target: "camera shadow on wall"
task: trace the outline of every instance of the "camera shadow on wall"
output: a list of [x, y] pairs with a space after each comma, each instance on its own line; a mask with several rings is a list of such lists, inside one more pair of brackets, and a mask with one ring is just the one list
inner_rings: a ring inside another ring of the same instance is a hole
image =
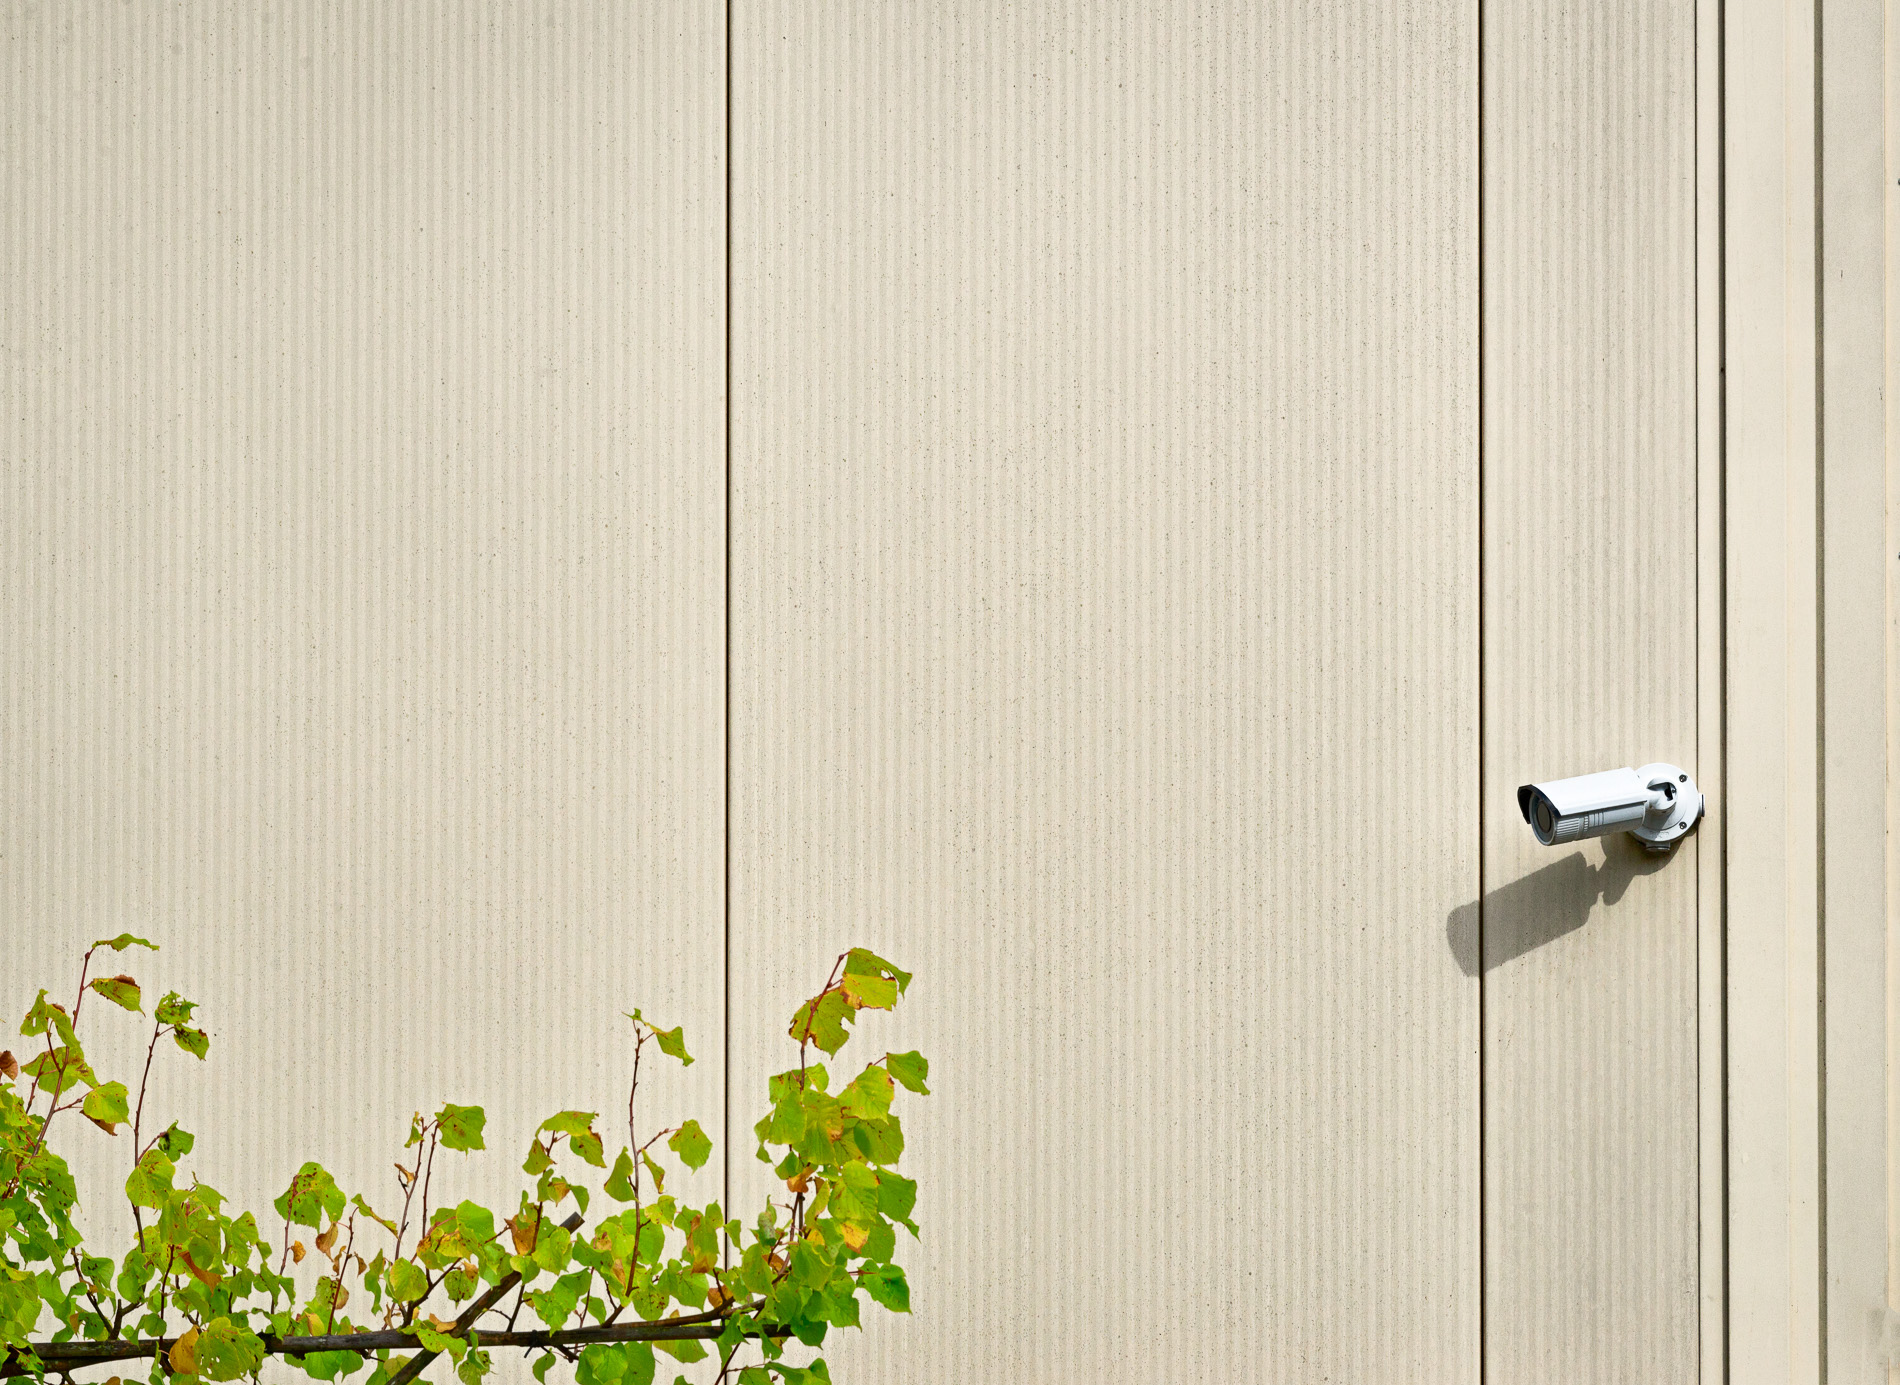
[[[1652, 873], [1668, 863], [1669, 856], [1643, 850], [1624, 833], [1602, 840], [1604, 860], [1593, 864], [1582, 849], [1483, 896], [1452, 911], [1446, 922], [1446, 940], [1461, 970], [1469, 977], [1493, 968], [1584, 927], [1597, 904], [1616, 905], [1634, 878]], [[1482, 917], [1482, 959], [1479, 953]]]

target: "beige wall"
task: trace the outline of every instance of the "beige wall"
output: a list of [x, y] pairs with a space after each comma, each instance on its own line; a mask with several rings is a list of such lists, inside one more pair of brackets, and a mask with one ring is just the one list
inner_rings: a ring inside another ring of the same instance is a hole
[[[1484, 6], [1369, 6], [852, 4], [112, 5], [8, 7], [0, 206], [0, 1007], [17, 1005], [88, 938], [130, 927], [166, 942], [148, 977], [211, 997], [212, 1067], [163, 1071], [161, 1097], [200, 1132], [203, 1176], [257, 1202], [313, 1153], [372, 1193], [413, 1105], [481, 1099], [509, 1153], [544, 1110], [620, 1101], [619, 1011], [649, 1002], [683, 1023], [701, 1060], [655, 1106], [715, 1118], [728, 1095], [742, 1137], [787, 1009], [848, 941], [876, 945], [920, 974], [889, 1043], [931, 1051], [937, 1092], [917, 1115], [917, 1313], [839, 1349], [840, 1378], [1682, 1380], [1723, 1360], [1720, 1031], [1722, 855], [1752, 909], [1811, 886], [1818, 761], [1756, 738], [1808, 715], [1803, 670], [1720, 677], [1760, 611], [1812, 615], [1813, 464], [1798, 451], [1803, 357], [1733, 331], [1729, 421], [1787, 505], [1765, 512], [1717, 483], [1710, 3]], [[1540, 852], [1513, 814], [1516, 782], [1659, 757], [1696, 770], [1718, 806], [1701, 838], [1659, 870], [1610, 849]], [[1823, 1019], [1774, 987], [1820, 983], [1821, 954], [1797, 928], [1733, 972], [1785, 1025], [1728, 1031], [1736, 1055], [1816, 1084]], [[1821, 1310], [1819, 1249], [1738, 1214], [1737, 1284], [1810, 1285], [1736, 1339]], [[1786, 286], [1801, 245], [1754, 250], [1737, 217], [1783, 194], [1736, 171], [1729, 192], [1732, 279]], [[1745, 1091], [1730, 1120], [1770, 1129], [1771, 1198], [1820, 1175], [1821, 1147]], [[1762, 776], [1725, 825], [1722, 715]], [[1879, 941], [1834, 959], [1846, 987], [1886, 957]], [[472, 1191], [507, 1185], [513, 1160], [458, 1171]], [[743, 1204], [761, 1190], [748, 1156], [730, 1170]], [[1850, 755], [1834, 778], [1885, 779]]]
[[[312, 1156], [383, 1205], [410, 1110], [449, 1099], [486, 1103], [496, 1155], [448, 1170], [448, 1191], [513, 1188], [531, 1122], [561, 1107], [624, 1107], [624, 1011], [642, 1000], [685, 1023], [698, 1066], [653, 1088], [655, 1108], [717, 1121], [722, 1102], [723, 36], [717, 12], [700, 8], [82, 3], [0, 8], [0, 169], [0, 958], [0, 1012], [18, 1015], [39, 983], [70, 987], [84, 942], [128, 928], [165, 944], [135, 974], [205, 1000], [211, 1062], [160, 1061], [153, 1103], [200, 1133], [195, 1165], [205, 1180], [260, 1207]], [[99, 1136], [93, 1218], [116, 1229], [123, 1151]]]
[[1880, 6], [1830, 2], [1814, 7], [1732, 3], [1727, 20], [1726, 254], [1728, 613], [1725, 623], [1729, 746], [1728, 918], [1731, 1349], [1736, 1381], [1887, 1381], [1900, 1337], [1892, 1318], [1891, 1076], [1895, 1002], [1891, 844], [1895, 554], [1888, 305], [1892, 251], [1894, 38]]
[[1489, 1382], [1690, 1381], [1698, 1371], [1699, 1182], [1697, 893], [1701, 872], [1719, 861], [1704, 833], [1661, 862], [1625, 835], [1555, 852], [1535, 843], [1514, 804], [1516, 784], [1601, 767], [1667, 760], [1702, 780], [1718, 777], [1719, 753], [1698, 738], [1696, 7], [1690, 4], [1604, 3], [1573, 7], [1528, 1], [1487, 5], [1484, 104], [1484, 875], [1485, 1339]]
[[[1300, 14], [1226, 5], [906, 6], [741, 6], [734, 44], [734, 994], [737, 1014], [782, 1008], [795, 976], [861, 937], [920, 971], [902, 1036], [935, 1054], [937, 1093], [919, 1124], [918, 1314], [840, 1351], [856, 1378], [958, 1380], [1476, 1379], [1478, 1367], [1478, 993], [1446, 931], [1477, 897], [1477, 225], [1473, 11], [1457, 4], [1373, 17], [1336, 7]], [[735, 1089], [754, 1087], [777, 1061], [735, 1033]]]

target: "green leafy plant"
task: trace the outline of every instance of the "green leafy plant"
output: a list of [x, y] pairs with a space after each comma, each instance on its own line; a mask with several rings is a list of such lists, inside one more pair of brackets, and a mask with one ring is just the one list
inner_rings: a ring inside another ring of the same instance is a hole
[[[70, 1009], [39, 991], [21, 1027], [26, 1060], [0, 1051], [0, 1376], [66, 1377], [80, 1368], [146, 1361], [152, 1382], [226, 1381], [255, 1376], [274, 1355], [322, 1382], [367, 1371], [360, 1385], [406, 1385], [442, 1356], [462, 1385], [478, 1385], [500, 1349], [532, 1352], [537, 1379], [565, 1360], [579, 1385], [651, 1385], [663, 1355], [744, 1384], [830, 1382], [822, 1356], [793, 1364], [788, 1346], [818, 1347], [832, 1328], [859, 1326], [862, 1299], [905, 1313], [910, 1292], [897, 1258], [899, 1227], [914, 1237], [915, 1183], [895, 1172], [905, 1141], [893, 1104], [898, 1088], [925, 1095], [928, 1065], [919, 1053], [887, 1053], [838, 1086], [812, 1054], [837, 1055], [863, 1011], [893, 1009], [911, 975], [861, 948], [839, 956], [823, 989], [797, 1009], [789, 1028], [799, 1065], [769, 1079], [769, 1111], [756, 1123], [757, 1153], [785, 1184], [747, 1227], [715, 1203], [693, 1207], [664, 1192], [668, 1160], [693, 1170], [709, 1162], [713, 1141], [694, 1119], [640, 1137], [635, 1114], [646, 1052], [690, 1065], [683, 1035], [633, 1011], [626, 1142], [611, 1157], [598, 1112], [558, 1111], [534, 1130], [522, 1170], [532, 1180], [511, 1208], [430, 1204], [436, 1153], [485, 1149], [484, 1110], [451, 1104], [411, 1118], [387, 1217], [313, 1161], [302, 1164], [262, 1221], [182, 1169], [194, 1137], [172, 1122], [146, 1138], [145, 1098], [155, 1057], [166, 1042], [203, 1061], [210, 1039], [193, 1021], [196, 1003], [169, 992], [155, 1003], [138, 1091], [94, 1073], [79, 1039], [88, 997], [142, 1017], [145, 993], [133, 976], [90, 977], [95, 954], [157, 946], [126, 933], [88, 949]], [[83, 1131], [81, 1120], [112, 1137], [127, 1130], [132, 1241], [116, 1259], [88, 1245], [76, 1221], [77, 1189], [48, 1132]]]

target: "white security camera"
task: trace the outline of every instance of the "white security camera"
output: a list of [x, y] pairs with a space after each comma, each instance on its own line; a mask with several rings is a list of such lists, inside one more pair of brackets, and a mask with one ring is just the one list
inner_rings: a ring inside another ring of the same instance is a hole
[[1520, 810], [1540, 844], [1556, 845], [1628, 830], [1650, 851], [1666, 852], [1692, 828], [1703, 814], [1704, 799], [1690, 775], [1675, 766], [1657, 762], [1637, 769], [1623, 768], [1554, 781], [1523, 785], [1516, 791]]

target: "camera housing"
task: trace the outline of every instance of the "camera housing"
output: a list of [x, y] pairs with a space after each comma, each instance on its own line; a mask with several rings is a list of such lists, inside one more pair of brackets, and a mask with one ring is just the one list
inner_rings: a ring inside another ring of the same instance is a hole
[[1704, 799], [1691, 776], [1677, 766], [1658, 762], [1632, 769], [1622, 768], [1564, 779], [1523, 785], [1516, 791], [1520, 811], [1540, 843], [1553, 846], [1628, 830], [1650, 851], [1666, 852], [1695, 826], [1704, 812]]

